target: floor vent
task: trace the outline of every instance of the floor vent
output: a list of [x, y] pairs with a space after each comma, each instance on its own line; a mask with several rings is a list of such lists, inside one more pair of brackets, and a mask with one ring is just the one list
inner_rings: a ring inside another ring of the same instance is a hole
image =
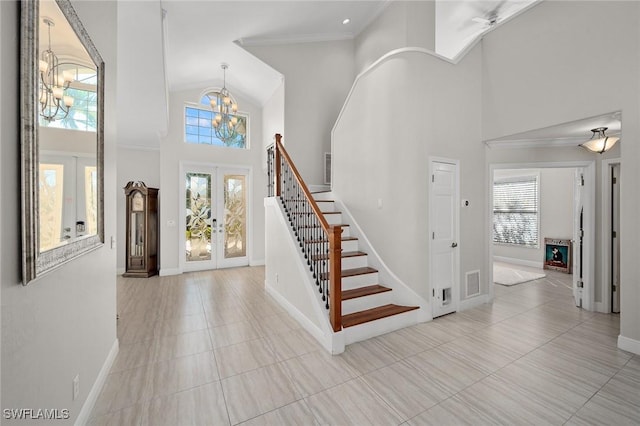
[[466, 273], [466, 297], [474, 296], [480, 294], [480, 270], [475, 270]]

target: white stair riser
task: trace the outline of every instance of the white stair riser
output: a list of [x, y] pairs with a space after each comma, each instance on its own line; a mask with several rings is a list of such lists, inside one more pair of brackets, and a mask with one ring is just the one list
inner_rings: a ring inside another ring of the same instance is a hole
[[364, 267], [368, 266], [367, 263], [367, 258], [366, 254], [361, 256], [343, 257], [341, 260], [341, 270], [350, 269]]
[[369, 309], [388, 304], [393, 303], [393, 291], [388, 291], [371, 295], [342, 301], [342, 315], [344, 315]]
[[324, 216], [326, 220], [329, 225], [335, 225], [342, 224], [342, 214], [338, 213], [336, 214], [325, 214]]
[[[356, 240], [347, 240], [345, 241], [341, 241], [341, 245], [342, 251], [348, 252], [353, 251], [358, 251], [358, 241]], [[312, 248], [315, 249], [315, 248], [316, 247]]]
[[312, 196], [313, 196], [315, 200], [332, 200], [333, 198], [333, 194], [330, 192], [320, 192], [318, 193], [313, 193]]
[[378, 272], [374, 273], [365, 274], [342, 278], [342, 289], [345, 290], [357, 288], [370, 285], [379, 284]]
[[406, 327], [413, 325], [418, 323], [418, 315], [419, 309], [410, 311], [377, 320], [361, 324], [356, 326], [344, 328], [343, 331], [346, 345], [364, 340]]
[[[344, 237], [346, 237], [350, 236], [350, 227], [348, 226], [343, 226], [342, 229], [343, 231], [341, 235]], [[313, 231], [311, 231], [312, 236], [313, 235], [317, 235], [319, 236], [324, 234], [319, 232], [319, 228], [313, 228]], [[303, 231], [307, 228], [299, 228], [301, 233]]]
[[344, 241], [341, 241], [341, 247], [343, 251], [358, 251], [358, 240], [348, 240]]
[[317, 204], [322, 212], [331, 212], [335, 211], [335, 204], [334, 202], [330, 202], [324, 201], [326, 202], [319, 201], [321, 202], [317, 202]]

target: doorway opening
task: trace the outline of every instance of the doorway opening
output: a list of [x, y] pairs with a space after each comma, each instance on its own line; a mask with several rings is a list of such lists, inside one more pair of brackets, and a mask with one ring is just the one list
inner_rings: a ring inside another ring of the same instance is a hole
[[[571, 284], [576, 306], [594, 311], [595, 243], [595, 161], [575, 162], [510, 164], [490, 164], [490, 186], [489, 194], [490, 206], [488, 232], [489, 254], [490, 298], [495, 298], [494, 261], [503, 262], [533, 273], [544, 273], [544, 267], [572, 273]], [[530, 198], [521, 208], [507, 197], [506, 204], [511, 203], [511, 208], [503, 208], [500, 203], [493, 204], [497, 197], [503, 197], [495, 182], [502, 182]], [[534, 185], [536, 191], [534, 196], [528, 193]]]

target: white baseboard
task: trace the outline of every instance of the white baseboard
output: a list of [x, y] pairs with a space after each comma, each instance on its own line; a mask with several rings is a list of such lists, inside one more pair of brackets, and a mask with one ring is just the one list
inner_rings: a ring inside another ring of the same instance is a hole
[[531, 267], [539, 269], [543, 269], [544, 264], [542, 262], [530, 261], [521, 259], [513, 258], [498, 256], [493, 256], [493, 260], [496, 261], [513, 264]]
[[182, 270], [179, 268], [162, 268], [161, 270], [160, 268], [159, 275], [162, 276], [167, 276], [178, 275], [182, 274]]
[[635, 354], [640, 356], [640, 341], [629, 338], [619, 335], [617, 344], [618, 348]]
[[88, 424], [89, 417], [101, 392], [111, 368], [119, 351], [119, 343], [117, 338], [113, 344], [111, 349], [88, 395], [74, 424], [77, 426]]
[[265, 259], [259, 259], [257, 260], [250, 260], [249, 265], [250, 266], [264, 266], [265, 264]]
[[482, 294], [477, 296], [473, 297], [460, 301], [458, 309], [460, 311], [471, 309], [476, 307], [490, 302], [490, 295]]
[[335, 347], [336, 345], [332, 340], [331, 336], [327, 337], [323, 331], [319, 328], [283, 296], [272, 287], [269, 283], [265, 281], [265, 288], [268, 294], [272, 296], [289, 314], [301, 324], [303, 328], [313, 336], [325, 349], [331, 353], [336, 353], [335, 350], [340, 350], [339, 354], [344, 351], [344, 342], [341, 349]]

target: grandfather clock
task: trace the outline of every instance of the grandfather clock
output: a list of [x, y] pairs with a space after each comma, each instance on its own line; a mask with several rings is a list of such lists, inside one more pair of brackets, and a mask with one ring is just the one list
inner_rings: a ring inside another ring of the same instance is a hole
[[129, 277], [148, 277], [158, 274], [157, 254], [158, 250], [158, 204], [157, 200], [158, 188], [148, 188], [143, 181], [136, 182], [130, 181], [124, 188], [126, 200], [126, 271], [122, 276]]

